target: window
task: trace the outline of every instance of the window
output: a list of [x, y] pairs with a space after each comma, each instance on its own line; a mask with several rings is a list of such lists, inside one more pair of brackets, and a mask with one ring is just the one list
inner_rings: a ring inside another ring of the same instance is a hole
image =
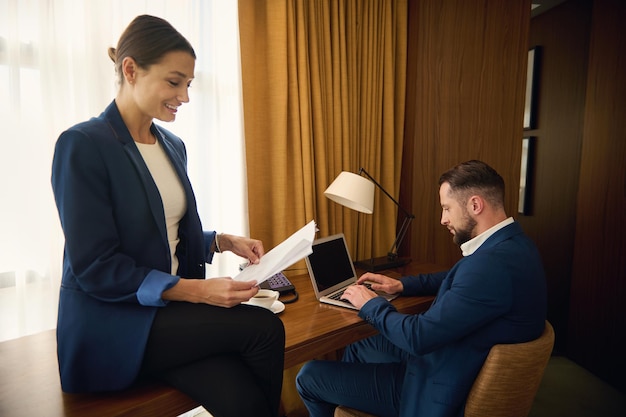
[[[116, 95], [114, 68], [106, 53], [108, 46], [115, 46], [122, 31], [135, 16], [146, 13], [165, 18], [190, 40], [197, 53], [196, 76], [190, 94], [190, 102], [182, 107], [175, 123], [164, 125], [186, 141], [189, 160], [189, 172], [205, 229], [247, 235], [247, 219], [240, 82], [237, 2], [180, 0], [175, 2], [160, 0], [147, 1], [131, 0], [99, 2], [72, 0], [8, 0], [0, 3], [0, 122], [3, 131], [0, 141], [0, 192], [2, 196], [0, 216], [0, 341], [55, 327], [63, 247], [63, 238], [50, 185], [50, 167], [56, 138], [66, 128], [100, 113]], [[207, 276], [234, 275], [241, 260], [221, 254], [216, 266], [210, 266]], [[222, 172], [229, 172], [228, 179], [221, 176]]]

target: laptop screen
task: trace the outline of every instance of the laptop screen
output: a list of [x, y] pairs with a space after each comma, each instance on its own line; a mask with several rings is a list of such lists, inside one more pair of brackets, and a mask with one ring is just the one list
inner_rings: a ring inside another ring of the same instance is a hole
[[311, 277], [317, 287], [317, 291], [321, 292], [355, 277], [355, 272], [353, 266], [345, 241], [343, 233], [319, 239], [313, 242], [312, 248], [312, 252], [307, 258], [307, 263]]

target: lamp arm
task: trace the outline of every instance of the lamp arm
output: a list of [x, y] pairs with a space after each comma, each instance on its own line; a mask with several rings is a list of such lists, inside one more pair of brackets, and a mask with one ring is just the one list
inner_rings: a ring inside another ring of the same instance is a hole
[[408, 215], [404, 220], [393, 243], [389, 252], [388, 251], [388, 256], [391, 260], [397, 258], [398, 254], [397, 252], [400, 246], [402, 241], [406, 234], [409, 228], [411, 222], [415, 216], [413, 215]]
[[371, 176], [365, 169], [361, 167], [358, 174], [365, 174], [383, 193], [393, 201], [396, 205], [406, 216], [401, 226], [388, 254], [388, 259], [394, 259], [398, 257], [397, 252], [403, 239], [407, 232], [409, 228], [411, 221], [416, 217], [405, 209]]
[[410, 218], [414, 217], [414, 216], [401, 206], [375, 179], [371, 177], [369, 173], [363, 168], [361, 167], [359, 170], [359, 174], [365, 174], [379, 189], [397, 205], [403, 212], [406, 216]]

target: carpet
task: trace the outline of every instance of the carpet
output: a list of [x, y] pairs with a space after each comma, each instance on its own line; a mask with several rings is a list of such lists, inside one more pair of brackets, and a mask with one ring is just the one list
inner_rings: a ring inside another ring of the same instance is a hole
[[562, 356], [553, 356], [550, 360], [536, 396], [529, 417], [626, 417], [626, 396], [585, 369], [574, 362]]

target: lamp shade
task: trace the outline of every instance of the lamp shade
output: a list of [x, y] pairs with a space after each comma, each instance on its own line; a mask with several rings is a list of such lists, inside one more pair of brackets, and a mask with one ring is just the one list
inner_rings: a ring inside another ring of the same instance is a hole
[[345, 171], [342, 171], [324, 192], [324, 195], [331, 200], [336, 202], [349, 208], [357, 211], [369, 214], [373, 213], [375, 185], [368, 179], [357, 174]]

